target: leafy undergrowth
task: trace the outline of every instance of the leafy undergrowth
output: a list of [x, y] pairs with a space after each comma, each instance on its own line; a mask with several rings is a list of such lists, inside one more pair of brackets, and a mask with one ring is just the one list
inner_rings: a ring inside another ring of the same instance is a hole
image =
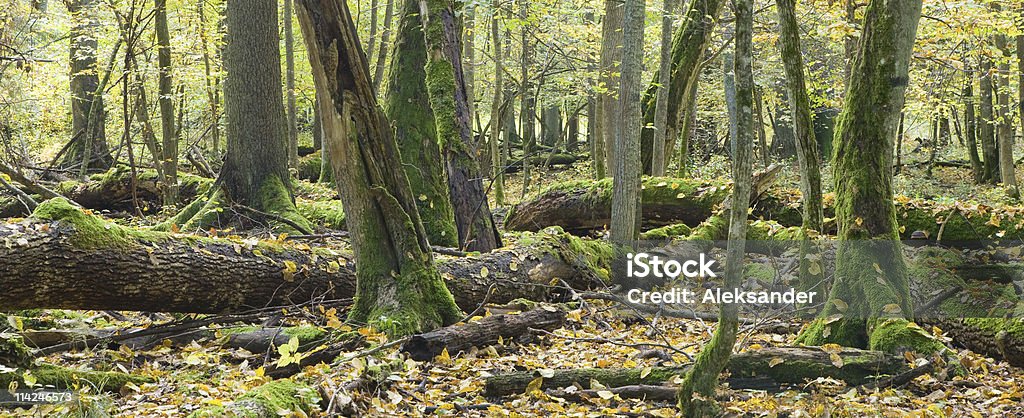
[[[362, 357], [342, 352], [341, 363], [308, 367], [293, 379], [317, 389], [321, 399], [313, 408], [315, 416], [324, 416], [328, 407], [336, 413], [363, 416], [611, 416], [676, 416], [673, 403], [620, 398], [609, 393], [574, 402], [547, 392], [535, 391], [505, 398], [487, 398], [482, 395], [486, 376], [508, 371], [535, 371], [542, 376], [555, 369], [675, 366], [687, 364], [709, 338], [715, 324], [692, 320], [658, 319], [656, 325], [605, 304], [587, 304], [570, 312], [565, 327], [524, 340], [506, 340], [497, 345], [464, 353], [445, 353], [428, 362], [415, 362], [393, 348]], [[185, 416], [202, 407], [229, 406], [233, 400], [269, 381], [264, 368], [277, 361], [277, 352], [251, 353], [242, 349], [224, 349], [214, 339], [174, 346], [167, 342], [145, 349], [100, 349], [50, 355], [42, 360], [64, 366], [124, 371], [155, 379], [155, 383], [129, 384], [118, 393], [98, 394], [85, 384], [74, 389], [79, 396], [74, 402], [15, 410], [0, 410], [0, 416], [82, 416], [81, 410], [104, 411], [113, 416], [166, 417]], [[935, 375], [923, 375], [904, 387], [864, 393], [831, 379], [819, 379], [778, 393], [723, 389], [719, 395], [727, 411], [743, 416], [911, 416], [938, 417], [1023, 416], [1024, 371], [963, 350], [961, 362], [970, 372], [964, 377], [941, 379]], [[89, 312], [41, 311], [35, 319], [53, 326], [132, 327], [173, 319], [163, 315], [153, 316], [127, 313], [123, 316]], [[737, 352], [791, 344], [795, 335], [741, 330]], [[359, 330], [371, 345], [386, 342], [386, 337], [365, 328]], [[299, 411], [279, 411], [284, 416], [305, 416]], [[587, 389], [601, 389], [593, 382], [579, 382]], [[679, 384], [678, 377], [667, 384]], [[345, 327], [334, 321], [332, 327]]]

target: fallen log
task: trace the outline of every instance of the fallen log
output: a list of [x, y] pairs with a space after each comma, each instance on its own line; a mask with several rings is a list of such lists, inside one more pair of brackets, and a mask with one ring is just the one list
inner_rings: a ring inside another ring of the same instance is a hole
[[[33, 218], [17, 223], [0, 224], [0, 304], [0, 310], [43, 308], [211, 313], [240, 312], [268, 306], [284, 306], [316, 300], [350, 299], [355, 294], [355, 265], [347, 253], [286, 242], [263, 242], [198, 237], [123, 227], [79, 210], [60, 198], [41, 203]], [[472, 312], [484, 298], [494, 303], [505, 303], [518, 298], [541, 300], [566, 297], [550, 286], [551, 279], [558, 277], [575, 288], [585, 289], [608, 276], [606, 267], [615, 253], [608, 244], [576, 238], [557, 231], [546, 231], [522, 239], [524, 245], [478, 256], [439, 259], [438, 267], [461, 309]]]
[[[580, 157], [572, 154], [557, 153], [552, 155], [544, 154], [531, 156], [528, 160], [532, 166], [538, 166], [543, 165], [547, 167], [551, 167], [561, 165], [570, 165], [580, 160]], [[506, 165], [504, 171], [506, 174], [517, 173], [522, 171], [524, 159], [521, 158]]]
[[[748, 351], [731, 356], [727, 369], [731, 376], [725, 380], [731, 387], [736, 389], [753, 388], [763, 389], [773, 385], [777, 387], [793, 384], [803, 384], [819, 377], [828, 377], [845, 381], [850, 385], [860, 385], [884, 376], [899, 374], [908, 369], [903, 358], [881, 352], [846, 348], [824, 349], [820, 347], [780, 347]], [[587, 389], [592, 381], [596, 381], [607, 387], [622, 387], [636, 385], [659, 385], [677, 376], [684, 376], [690, 366], [669, 367], [610, 369], [588, 368], [565, 370], [556, 370], [548, 377], [543, 378], [540, 390], [563, 388], [577, 384]], [[524, 392], [529, 383], [541, 375], [537, 371], [496, 374], [487, 378], [485, 385], [485, 396], [500, 397]]]
[[[560, 226], [568, 232], [585, 232], [602, 228], [610, 223], [612, 180], [609, 178], [595, 181], [590, 180], [566, 182], [548, 187], [532, 199], [517, 205], [510, 211], [505, 221], [505, 229], [521, 231], [536, 231], [549, 226]], [[661, 177], [644, 178], [642, 183], [643, 225], [647, 228], [683, 223], [693, 227], [710, 217], [731, 193], [730, 183], [723, 181], [708, 181], [696, 179], [684, 179]], [[774, 166], [756, 174], [751, 200], [756, 201], [758, 197], [769, 189], [780, 170]]]
[[562, 326], [566, 318], [566, 312], [553, 308], [541, 308], [518, 314], [504, 314], [489, 316], [476, 321], [449, 326], [425, 333], [412, 336], [401, 348], [401, 351], [409, 353], [411, 358], [418, 361], [431, 360], [445, 350], [452, 355], [468, 350], [473, 347], [483, 347], [495, 344], [502, 338], [514, 338], [530, 332], [531, 329], [541, 329], [551, 331]]

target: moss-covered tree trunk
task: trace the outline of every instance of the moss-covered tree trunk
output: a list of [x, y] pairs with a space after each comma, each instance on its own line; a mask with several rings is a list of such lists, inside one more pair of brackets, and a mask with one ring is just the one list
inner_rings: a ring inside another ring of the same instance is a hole
[[[730, 207], [730, 221], [723, 288], [730, 289], [740, 286], [743, 281], [744, 261], [746, 242], [748, 199], [752, 186], [752, 153], [754, 138], [754, 118], [753, 113], [754, 87], [752, 67], [753, 0], [738, 0], [734, 3], [736, 19], [734, 76], [736, 81], [737, 121], [737, 135], [734, 139], [733, 167], [734, 195]], [[715, 399], [715, 392], [719, 375], [727, 365], [736, 339], [739, 305], [728, 303], [721, 305], [718, 325], [710, 343], [704, 346], [692, 369], [686, 376], [678, 392], [679, 407], [686, 417], [716, 417], [719, 412]]]
[[417, 209], [416, 199], [401, 164], [399, 152], [391, 127], [377, 103], [368, 64], [360, 46], [356, 29], [346, 3], [329, 0], [299, 0], [300, 23], [313, 71], [317, 94], [321, 102], [326, 145], [331, 149], [332, 163], [346, 212], [357, 263], [357, 291], [349, 320], [371, 324], [395, 336], [433, 329], [460, 320], [461, 313], [435, 266], [429, 243]]
[[432, 111], [429, 103], [425, 78], [426, 50], [417, 0], [401, 0], [401, 11], [396, 41], [393, 52], [384, 102], [386, 115], [392, 121], [406, 174], [417, 198], [417, 205], [429, 240], [432, 244], [450, 247], [458, 247], [458, 232], [455, 225], [455, 216], [449, 195], [448, 182]]
[[308, 233], [312, 228], [308, 221], [295, 210], [288, 167], [288, 143], [281, 87], [282, 83], [278, 37], [278, 23], [277, 2], [270, 0], [258, 0], [241, 4], [232, 1], [227, 5], [226, 18], [227, 31], [224, 52], [224, 63], [227, 74], [224, 85], [227, 149], [219, 181], [222, 187], [192, 202], [166, 224], [180, 225], [184, 230], [202, 229], [223, 224], [222, 216], [229, 217], [231, 212], [223, 210], [226, 206], [240, 205], [257, 210], [256, 215], [269, 214], [268, 221], [278, 229], [288, 232]]
[[822, 231], [823, 211], [820, 168], [821, 161], [812, 118], [810, 100], [807, 94], [797, 20], [794, 0], [775, 0], [780, 28], [779, 45], [786, 76], [786, 87], [796, 140], [800, 176], [802, 226], [805, 237], [801, 245], [800, 266], [799, 276], [802, 289], [815, 290], [822, 294], [823, 270], [816, 259], [817, 250], [810, 239], [810, 235]]
[[[672, 42], [671, 74], [668, 86], [668, 115], [666, 133], [678, 132], [686, 119], [686, 112], [696, 111], [689, 94], [698, 80], [701, 59], [711, 37], [714, 24], [718, 17], [721, 4], [721, 0], [694, 0], [684, 16], [683, 25], [677, 30]], [[658, 81], [661, 75], [656, 73], [642, 100], [643, 126], [653, 126], [655, 121]], [[652, 158], [651, 151], [654, 138], [654, 130], [644, 129], [641, 139], [641, 159], [645, 174], [651, 174]]]
[[434, 118], [437, 134], [445, 160], [448, 178], [449, 192], [454, 212], [460, 247], [474, 251], [488, 252], [502, 246], [500, 236], [492, 218], [478, 160], [478, 145], [473, 137], [471, 123], [471, 110], [462, 66], [460, 25], [457, 4], [451, 0], [418, 0], [426, 48], [426, 79], [427, 93]]
[[70, 83], [72, 126], [72, 143], [64, 155], [60, 165], [64, 168], [77, 168], [83, 165], [90, 169], [107, 170], [113, 163], [105, 138], [105, 112], [101, 92], [96, 93], [100, 83], [97, 65], [98, 42], [96, 33], [101, 26], [97, 16], [99, 6], [95, 0], [64, 0], [72, 19], [72, 26], [68, 38], [70, 42]]
[[836, 131], [835, 166], [836, 210], [839, 244], [836, 257], [835, 283], [820, 317], [800, 335], [798, 341], [810, 345], [829, 343], [891, 351], [935, 352], [943, 345], [913, 323], [913, 311], [905, 262], [899, 241], [892, 187], [893, 138], [896, 134], [908, 79], [909, 65], [922, 6], [921, 0], [873, 0], [867, 5], [863, 32], [855, 59], [843, 111], [838, 120]]

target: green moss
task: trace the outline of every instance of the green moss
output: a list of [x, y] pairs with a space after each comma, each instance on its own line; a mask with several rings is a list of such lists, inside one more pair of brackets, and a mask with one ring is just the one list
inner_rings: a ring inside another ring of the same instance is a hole
[[297, 168], [297, 178], [303, 180], [314, 181], [318, 181], [321, 171], [322, 159], [319, 153], [316, 153], [299, 158], [299, 166]]
[[33, 218], [50, 221], [60, 221], [73, 227], [75, 232], [70, 238], [70, 242], [77, 247], [86, 249], [105, 248], [127, 248], [139, 244], [139, 240], [153, 242], [166, 239], [166, 235], [121, 226], [85, 212], [81, 209], [72, 205], [65, 198], [54, 198], [41, 203], [32, 214]]
[[932, 354], [946, 349], [943, 343], [914, 323], [902, 318], [873, 319], [874, 324], [870, 332], [869, 349], [894, 353], [910, 351], [922, 354]]
[[16, 334], [0, 333], [0, 365], [4, 365], [8, 367], [22, 368], [26, 368], [31, 365], [33, 358], [31, 354], [31, 350], [25, 345], [21, 336]]
[[653, 229], [640, 234], [640, 240], [666, 240], [672, 238], [690, 235], [693, 229], [685, 224], [679, 223]]
[[[272, 175], [267, 177], [261, 185], [259, 191], [258, 201], [260, 206], [263, 211], [279, 216], [288, 220], [302, 228], [307, 232], [313, 230], [312, 226], [306, 218], [296, 211], [291, 192], [285, 185], [281, 179], [275, 175]], [[303, 233], [294, 227], [285, 223], [276, 221], [272, 221], [275, 230], [296, 234]]]
[[318, 225], [329, 229], [342, 230], [346, 229], [345, 218], [345, 214], [340, 200], [318, 201], [312, 201], [300, 199], [296, 201], [296, 209], [300, 214], [311, 222]]
[[188, 417], [196, 418], [244, 417], [249, 418], [276, 418], [282, 413], [296, 412], [306, 415], [313, 413], [318, 397], [315, 390], [305, 385], [297, 383], [291, 380], [286, 379], [269, 382], [237, 398], [231, 405], [204, 408], [194, 412]]
[[[154, 382], [151, 378], [117, 372], [85, 371], [71, 369], [53, 365], [43, 365], [31, 369], [31, 374], [35, 377], [37, 385], [61, 388], [73, 388], [77, 385], [94, 387], [100, 391], [118, 391], [128, 383], [138, 384]], [[0, 374], [0, 387], [7, 388], [13, 381], [24, 387], [23, 373], [9, 372]]]

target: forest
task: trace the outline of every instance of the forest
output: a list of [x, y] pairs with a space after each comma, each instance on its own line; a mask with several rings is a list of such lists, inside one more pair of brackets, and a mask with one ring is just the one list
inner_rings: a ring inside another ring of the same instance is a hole
[[996, 0], [0, 0], [0, 417], [620, 416], [625, 417], [1024, 417], [1024, 208], [1016, 168], [1024, 159], [1017, 135], [1024, 135], [1024, 2]]

